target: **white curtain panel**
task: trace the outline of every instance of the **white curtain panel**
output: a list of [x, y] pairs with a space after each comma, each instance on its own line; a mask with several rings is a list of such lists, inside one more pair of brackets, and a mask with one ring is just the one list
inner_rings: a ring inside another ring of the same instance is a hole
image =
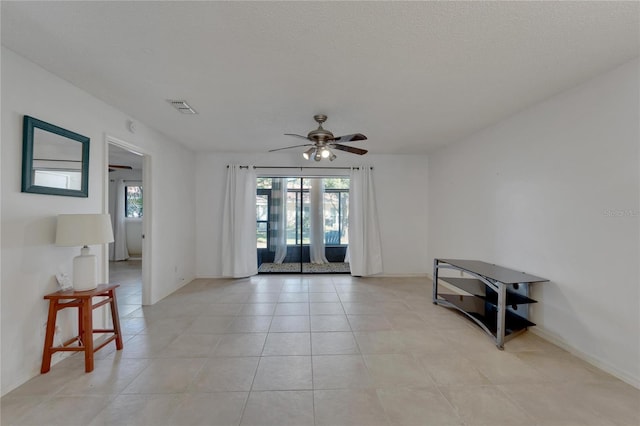
[[325, 255], [324, 232], [324, 211], [323, 206], [324, 186], [324, 182], [322, 178], [309, 178], [310, 186], [309, 194], [310, 202], [309, 214], [310, 216], [310, 262], [313, 264], [325, 264], [329, 263]]
[[275, 220], [270, 224], [271, 228], [271, 236], [270, 240], [275, 248], [274, 263], [281, 264], [285, 259], [287, 252], [286, 227], [287, 225], [287, 214], [286, 210], [287, 202], [287, 178], [273, 178], [272, 203], [274, 211], [274, 216]]
[[127, 260], [129, 256], [127, 245], [125, 215], [125, 181], [121, 179], [116, 182], [115, 200], [113, 212], [111, 215], [113, 223], [114, 241], [111, 245], [110, 254], [110, 260], [115, 261]]
[[369, 276], [383, 272], [382, 261], [382, 254], [378, 219], [373, 178], [372, 168], [368, 166], [361, 166], [357, 168], [352, 168], [350, 176], [349, 211], [349, 240], [348, 255], [350, 263], [351, 275], [356, 276]]
[[256, 174], [253, 166], [244, 167], [242, 168], [238, 165], [229, 165], [227, 170], [226, 189], [223, 211], [222, 260], [222, 272], [224, 276], [237, 278], [257, 275], [257, 266], [256, 249], [257, 245], [256, 226]]

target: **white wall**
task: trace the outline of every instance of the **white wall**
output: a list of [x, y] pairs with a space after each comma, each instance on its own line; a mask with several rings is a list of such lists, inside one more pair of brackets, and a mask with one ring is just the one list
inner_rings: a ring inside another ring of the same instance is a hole
[[429, 257], [469, 258], [487, 261], [549, 278], [551, 282], [537, 285], [532, 295], [542, 303], [533, 306], [533, 321], [539, 325], [533, 329], [636, 386], [640, 386], [639, 295], [640, 176], [639, 171], [639, 62], [635, 60], [507, 119], [459, 143], [448, 146], [429, 156]]
[[[2, 199], [1, 222], [1, 316], [2, 338], [1, 361], [2, 395], [39, 373], [43, 344], [43, 325], [46, 321], [47, 303], [43, 299], [43, 295], [56, 290], [54, 274], [60, 270], [71, 272], [71, 262], [79, 248], [54, 247], [56, 215], [63, 213], [98, 213], [106, 210], [104, 191], [107, 173], [104, 168], [105, 133], [140, 147], [151, 155], [153, 192], [150, 196], [153, 214], [152, 243], [153, 260], [151, 301], [155, 302], [191, 279], [195, 271], [195, 215], [192, 208], [195, 203], [193, 187], [195, 162], [194, 153], [141, 124], [135, 135], [126, 131], [127, 116], [3, 47], [2, 52], [2, 108], [1, 181]], [[30, 115], [91, 138], [90, 155], [89, 198], [80, 198], [21, 193], [22, 115]], [[59, 317], [62, 327], [62, 339], [74, 336], [75, 316], [73, 312], [61, 312]], [[101, 247], [92, 247], [99, 256], [106, 255]]]
[[[293, 149], [290, 153], [248, 154], [220, 153], [199, 154], [197, 160], [196, 197], [197, 225], [197, 276], [202, 277], [221, 277], [221, 251], [222, 205], [227, 164], [286, 166], [323, 166], [338, 167], [365, 164], [374, 166], [374, 183], [376, 190], [383, 251], [383, 261], [384, 275], [425, 275], [429, 268], [429, 263], [426, 259], [427, 230], [425, 184], [427, 179], [426, 156], [414, 155], [369, 155], [358, 157], [345, 153], [338, 153], [337, 161], [318, 164], [305, 161], [301, 158], [301, 151]], [[294, 176], [300, 176], [300, 170], [284, 170]], [[336, 172], [321, 171], [326, 174], [337, 173], [348, 174], [347, 169]], [[258, 173], [271, 173], [271, 170], [258, 170]], [[306, 169], [304, 173], [322, 173]]]

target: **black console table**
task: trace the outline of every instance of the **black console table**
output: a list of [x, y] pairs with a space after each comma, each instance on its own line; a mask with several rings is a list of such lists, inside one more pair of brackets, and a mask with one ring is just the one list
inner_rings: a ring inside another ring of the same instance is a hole
[[[536, 325], [529, 320], [528, 305], [537, 302], [529, 297], [529, 284], [540, 282], [546, 282], [546, 279], [481, 261], [457, 259], [436, 259], [434, 261], [433, 286], [433, 303], [444, 306], [457, 309], [479, 325], [483, 330], [494, 338], [498, 348], [503, 350], [505, 341], [523, 331], [528, 327]], [[466, 295], [442, 293], [438, 291], [438, 279], [463, 291]], [[450, 269], [459, 271], [472, 277], [439, 277], [440, 269]]]

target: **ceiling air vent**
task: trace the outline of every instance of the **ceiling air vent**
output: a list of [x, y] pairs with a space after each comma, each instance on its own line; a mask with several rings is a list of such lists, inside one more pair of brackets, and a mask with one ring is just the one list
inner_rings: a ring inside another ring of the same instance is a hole
[[180, 112], [184, 114], [197, 114], [197, 110], [196, 112], [186, 101], [182, 100], [168, 100], [169, 103]]

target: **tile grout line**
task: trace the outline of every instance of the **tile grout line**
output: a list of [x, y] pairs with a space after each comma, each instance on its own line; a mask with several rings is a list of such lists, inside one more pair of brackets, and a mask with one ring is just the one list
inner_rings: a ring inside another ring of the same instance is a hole
[[[244, 403], [238, 425], [241, 425], [245, 414], [247, 405], [253, 391], [254, 392], [253, 388], [258, 371], [263, 357], [262, 354], [266, 345], [266, 343], [273, 318], [274, 314], [271, 317], [271, 322], [268, 330], [265, 337], [265, 340], [262, 346], [261, 354], [258, 358], [258, 363], [252, 379], [252, 382], [249, 388], [246, 399]], [[274, 312], [275, 314], [275, 307]]]

